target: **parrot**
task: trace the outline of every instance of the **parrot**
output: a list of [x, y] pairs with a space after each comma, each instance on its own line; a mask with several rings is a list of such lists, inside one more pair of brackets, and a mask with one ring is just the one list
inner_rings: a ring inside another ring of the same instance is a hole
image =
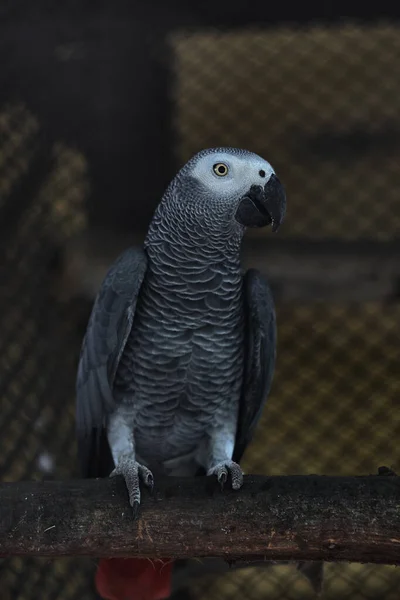
[[[142, 246], [126, 249], [109, 269], [95, 299], [80, 352], [76, 384], [76, 425], [79, 457], [84, 477], [122, 476], [125, 482], [133, 517], [137, 518], [143, 489], [152, 490], [157, 475], [186, 477], [204, 475], [215, 477], [223, 489], [228, 480], [234, 490], [239, 490], [244, 482], [240, 461], [251, 439], [271, 388], [276, 358], [277, 330], [275, 309], [271, 289], [259, 272], [250, 268], [244, 274], [241, 267], [241, 244], [246, 229], [270, 226], [275, 233], [284, 220], [286, 209], [286, 192], [271, 164], [255, 153], [243, 149], [219, 147], [203, 150], [191, 157], [171, 181], [155, 210]], [[159, 600], [170, 595], [172, 561], [166, 558], [153, 563], [146, 559], [107, 558], [100, 560], [95, 578], [98, 594], [107, 600]]]

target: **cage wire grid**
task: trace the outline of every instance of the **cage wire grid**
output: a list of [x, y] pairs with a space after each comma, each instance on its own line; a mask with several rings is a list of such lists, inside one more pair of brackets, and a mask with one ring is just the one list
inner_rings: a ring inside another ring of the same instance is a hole
[[[363, 27], [346, 24], [335, 27], [284, 28], [263, 30], [177, 32], [168, 39], [174, 58], [173, 122], [178, 142], [173, 150], [181, 163], [202, 147], [229, 145], [252, 149], [271, 161], [287, 188], [289, 214], [279, 234], [283, 239], [395, 240], [400, 228], [399, 111], [400, 85], [400, 30], [395, 24], [383, 23]], [[62, 298], [56, 256], [59, 248], [87, 229], [86, 200], [91, 183], [84, 154], [57, 141], [49, 151], [47, 175], [40, 181], [35, 194], [16, 211], [11, 208], [15, 192], [40, 148], [42, 125], [27, 105], [10, 103], [0, 109], [0, 213], [3, 221], [0, 302], [0, 433], [2, 442], [1, 481], [77, 476], [74, 424], [74, 382], [83, 328], [90, 306], [80, 298]], [[374, 474], [381, 463], [399, 467], [400, 416], [396, 410], [400, 388], [399, 363], [400, 306], [397, 302], [333, 303], [311, 302], [307, 304], [277, 303], [279, 338], [277, 368], [271, 395], [243, 464], [246, 472], [265, 474]], [[0, 561], [0, 595], [5, 600], [92, 600], [95, 560], [72, 558], [55, 559], [11, 558]], [[249, 568], [192, 582], [193, 598], [303, 599], [315, 597], [307, 580], [291, 566], [278, 566], [267, 569]], [[394, 567], [351, 564], [326, 564], [322, 599], [399, 599], [400, 571]], [[262, 230], [249, 235], [266, 235]]]

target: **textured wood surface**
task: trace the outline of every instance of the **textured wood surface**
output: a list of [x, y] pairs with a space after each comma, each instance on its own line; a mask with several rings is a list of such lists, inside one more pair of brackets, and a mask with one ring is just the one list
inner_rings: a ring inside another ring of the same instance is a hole
[[221, 491], [212, 478], [181, 479], [171, 478], [159, 480], [152, 496], [144, 491], [140, 515], [136, 523], [132, 518], [123, 479], [70, 481], [6, 483], [0, 485], [0, 555], [34, 555], [57, 556], [66, 555], [176, 557], [203, 557], [218, 556], [234, 560], [305, 560], [346, 561], [400, 564], [400, 482], [398, 477], [325, 477], [321, 476], [271, 477], [247, 476], [242, 490], [235, 492], [229, 489]]

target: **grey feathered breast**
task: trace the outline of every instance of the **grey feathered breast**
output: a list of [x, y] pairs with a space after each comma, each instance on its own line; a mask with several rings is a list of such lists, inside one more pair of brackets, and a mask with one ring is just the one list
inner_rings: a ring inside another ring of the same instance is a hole
[[[144, 251], [136, 249], [128, 249], [116, 262], [109, 271], [102, 285], [92, 311], [82, 348], [77, 377], [77, 428], [80, 457], [84, 474], [95, 476], [105, 475], [111, 464], [108, 456], [108, 467], [104, 470], [105, 453], [104, 425], [106, 415], [115, 408], [113, 385], [119, 362], [132, 326], [139, 291], [146, 272], [147, 260]], [[246, 318], [245, 333], [245, 363], [243, 389], [240, 403], [239, 418], [233, 460], [239, 461], [252, 437], [271, 386], [275, 362], [276, 340], [276, 326], [274, 306], [269, 286], [256, 270], [249, 270], [244, 277], [245, 311]]]

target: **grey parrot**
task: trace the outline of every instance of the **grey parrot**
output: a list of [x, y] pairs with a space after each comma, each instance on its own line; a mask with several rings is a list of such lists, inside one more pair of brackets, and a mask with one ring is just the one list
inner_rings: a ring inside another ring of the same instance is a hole
[[77, 379], [77, 430], [80, 458], [85, 478], [121, 474], [126, 483], [131, 506], [136, 514], [140, 503], [140, 483], [152, 489], [156, 474], [191, 476], [201, 473], [216, 477], [222, 486], [230, 475], [233, 489], [242, 487], [243, 475], [239, 462], [252, 437], [271, 387], [276, 355], [276, 321], [273, 301], [268, 284], [255, 269], [241, 272], [240, 252], [243, 235], [247, 227], [271, 226], [275, 232], [284, 219], [286, 204], [285, 190], [270, 164], [254, 153], [232, 147], [203, 150], [189, 160], [170, 183], [151, 221], [143, 248], [127, 249], [111, 267], [102, 284], [94, 304], [81, 350]]

